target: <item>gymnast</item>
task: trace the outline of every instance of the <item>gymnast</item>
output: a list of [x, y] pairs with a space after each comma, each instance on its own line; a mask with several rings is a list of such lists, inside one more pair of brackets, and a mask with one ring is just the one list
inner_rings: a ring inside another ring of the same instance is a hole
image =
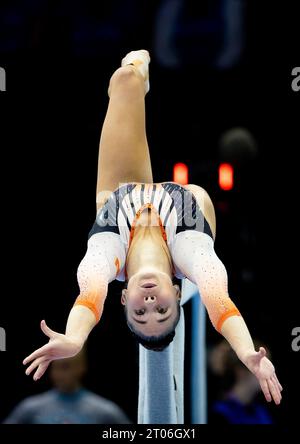
[[121, 297], [129, 329], [145, 348], [159, 352], [173, 340], [180, 313], [179, 301], [181, 296], [179, 287], [173, 283], [174, 278], [187, 278], [196, 284], [213, 326], [224, 336], [245, 366], [256, 376], [267, 401], [280, 404], [282, 388], [277, 378], [273, 364], [269, 360], [263, 347], [256, 351], [248, 329], [239, 311], [228, 295], [226, 269], [214, 251], [214, 242], [216, 231], [215, 212], [210, 198], [204, 189], [197, 185], [182, 186], [173, 182], [153, 183], [151, 164], [145, 126], [145, 96], [149, 89], [149, 53], [145, 49], [128, 53], [110, 79], [108, 91], [109, 103], [100, 138], [96, 199], [97, 211], [96, 220], [89, 234], [87, 251], [78, 268], [77, 276], [80, 292], [69, 315], [64, 335], [50, 329], [45, 321], [41, 321], [41, 329], [49, 339], [48, 343], [32, 353], [24, 361], [27, 376], [34, 371], [33, 380], [41, 378], [51, 361], [76, 355], [81, 350], [91, 331], [101, 318], [108, 289], [108, 284], [115, 279], [127, 282]]

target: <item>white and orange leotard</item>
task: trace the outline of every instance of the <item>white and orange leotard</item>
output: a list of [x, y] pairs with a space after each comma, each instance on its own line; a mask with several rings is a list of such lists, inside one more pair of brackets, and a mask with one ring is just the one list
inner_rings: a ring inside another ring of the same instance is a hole
[[223, 323], [228, 317], [241, 314], [229, 297], [227, 287], [227, 273], [225, 267], [215, 253], [212, 232], [192, 192], [172, 181], [159, 184], [125, 184], [113, 192], [99, 211], [95, 222], [89, 234], [87, 253], [79, 265], [77, 274], [80, 292], [75, 304], [85, 305], [93, 311], [99, 321], [107, 291], [108, 284], [115, 279], [122, 281], [126, 280], [126, 257], [134, 234], [135, 224], [144, 208], [150, 208], [157, 213], [163, 237], [169, 249], [173, 264], [173, 273], [178, 279], [186, 277], [196, 284], [214, 327], [220, 332]]

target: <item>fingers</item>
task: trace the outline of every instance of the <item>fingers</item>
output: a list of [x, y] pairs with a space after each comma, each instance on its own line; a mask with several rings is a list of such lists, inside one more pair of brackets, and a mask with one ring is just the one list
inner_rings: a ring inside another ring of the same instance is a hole
[[274, 373], [274, 377], [277, 382], [278, 386], [279, 386], [279, 390], [282, 391], [283, 389], [283, 388], [278, 379], [276, 373]]
[[282, 395], [281, 394], [282, 388], [275, 375], [274, 373], [274, 375], [271, 379], [271, 380], [274, 385], [275, 389], [277, 393], [277, 395], [279, 402], [280, 403], [282, 399]]
[[30, 373], [44, 361], [46, 360], [45, 356], [42, 356], [42, 357], [35, 359], [31, 364], [26, 370], [26, 372], [25, 372], [27, 376], [31, 374]]
[[260, 385], [262, 390], [265, 397], [268, 402], [271, 402], [272, 399], [269, 388], [267, 381], [267, 380], [264, 379], [260, 381]]
[[[49, 343], [35, 351], [30, 355], [23, 360], [23, 364], [25, 365], [31, 361], [42, 356], [44, 354], [49, 350]], [[44, 320], [42, 320], [40, 325], [43, 332], [46, 335], [51, 339], [58, 334], [49, 328]]]
[[33, 360], [42, 356], [47, 353], [47, 352], [49, 349], [49, 343], [34, 351], [31, 355], [30, 355], [24, 359], [23, 364], [25, 365]]
[[45, 321], [46, 320], [42, 320], [40, 324], [42, 330], [44, 334], [50, 338], [50, 339], [53, 338], [53, 337], [56, 333], [48, 327]]
[[266, 351], [264, 347], [260, 347], [259, 352], [258, 352], [261, 358], [265, 357], [266, 355]]
[[34, 375], [33, 379], [36, 381], [41, 378], [47, 369], [49, 365], [50, 361], [51, 360], [47, 360], [43, 362], [39, 365], [39, 366], [37, 370]]
[[276, 383], [272, 382], [275, 381], [274, 378], [271, 378], [267, 380], [269, 390], [276, 405], [279, 405], [281, 400], [281, 395], [278, 387], [277, 386], [277, 381]]

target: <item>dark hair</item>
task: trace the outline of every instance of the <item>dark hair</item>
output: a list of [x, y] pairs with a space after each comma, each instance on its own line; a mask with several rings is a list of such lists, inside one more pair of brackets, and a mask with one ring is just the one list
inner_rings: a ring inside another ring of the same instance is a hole
[[180, 307], [180, 302], [176, 303], [177, 313], [175, 320], [169, 330], [165, 333], [159, 336], [147, 336], [138, 331], [132, 324], [128, 319], [128, 315], [126, 305], [124, 309], [128, 326], [132, 334], [137, 341], [144, 347], [150, 350], [155, 351], [161, 351], [165, 349], [173, 340], [175, 335], [175, 329], [179, 321], [181, 312]]

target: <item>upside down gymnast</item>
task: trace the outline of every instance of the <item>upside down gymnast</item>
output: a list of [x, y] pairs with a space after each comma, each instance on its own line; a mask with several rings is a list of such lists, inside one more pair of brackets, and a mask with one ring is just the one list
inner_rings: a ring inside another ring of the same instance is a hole
[[256, 376], [267, 401], [280, 403], [282, 388], [277, 378], [274, 367], [266, 355], [266, 350], [262, 347], [256, 352], [248, 329], [239, 311], [228, 295], [226, 269], [214, 251], [214, 242], [216, 230], [214, 207], [206, 191], [197, 185], [182, 186], [173, 182], [153, 183], [151, 164], [145, 126], [145, 96], [149, 89], [149, 66], [150, 59], [148, 51], [141, 50], [128, 53], [110, 79], [108, 92], [109, 104], [102, 130], [100, 141], [96, 197], [97, 211], [96, 220], [89, 234], [87, 251], [79, 266], [77, 275], [80, 292], [69, 314], [65, 334], [54, 332], [41, 320], [41, 329], [49, 339], [48, 343], [35, 351], [22, 362], [27, 365], [26, 374], [34, 373], [33, 379], [38, 380], [45, 372], [51, 361], [76, 355], [82, 348], [91, 331], [101, 318], [108, 289], [108, 284], [115, 279], [127, 282], [127, 288], [122, 291], [121, 302], [124, 306], [128, 326], [142, 346], [155, 351], [163, 350], [173, 339], [180, 314], [179, 301], [181, 297], [179, 287], [173, 284], [173, 278], [187, 278], [196, 284], [213, 326], [224, 336], [245, 366]]

